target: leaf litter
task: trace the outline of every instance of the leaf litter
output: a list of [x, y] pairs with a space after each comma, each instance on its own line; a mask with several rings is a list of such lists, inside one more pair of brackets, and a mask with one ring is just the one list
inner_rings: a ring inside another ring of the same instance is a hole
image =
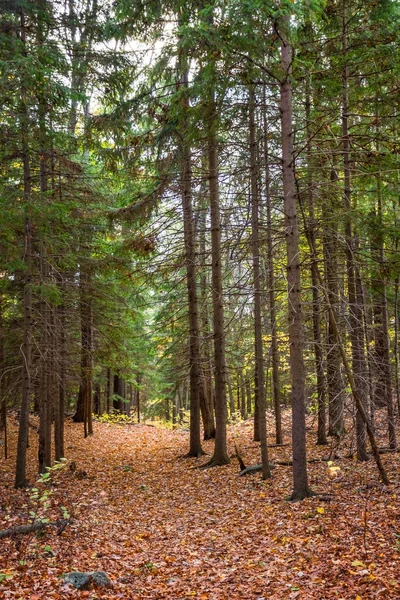
[[[294, 504], [284, 500], [291, 492], [292, 479], [291, 466], [277, 466], [270, 481], [261, 481], [260, 473], [240, 478], [238, 461], [233, 457], [230, 465], [207, 470], [194, 469], [205, 459], [182, 459], [188, 447], [188, 432], [145, 426], [124, 426], [96, 423], [95, 436], [83, 439], [81, 426], [68, 422], [66, 426], [67, 466], [51, 474], [49, 504], [36, 510], [52, 522], [60, 517], [61, 506], [73, 517], [60, 536], [51, 528], [42, 534], [20, 535], [0, 540], [0, 598], [26, 600], [87, 598], [91, 599], [246, 600], [400, 599], [400, 487], [399, 454], [385, 454], [385, 462], [392, 484], [387, 488], [381, 484], [372, 461], [366, 464], [346, 459], [309, 463], [310, 486], [321, 495]], [[0, 462], [0, 529], [25, 524], [32, 518], [32, 491], [13, 489], [16, 424], [10, 423], [10, 459]], [[228, 448], [233, 456], [236, 443], [250, 465], [259, 462], [259, 447], [252, 440], [252, 422], [248, 420], [228, 427]], [[77, 590], [63, 583], [62, 575], [71, 571], [105, 571], [114, 584], [111, 589]], [[270, 448], [270, 460], [290, 461], [290, 446]], [[36, 440], [32, 439], [29, 451], [29, 478], [35, 483]], [[325, 457], [330, 451], [315, 446], [315, 434], [310, 430], [309, 457]], [[203, 442], [204, 449], [211, 454], [212, 444]]]

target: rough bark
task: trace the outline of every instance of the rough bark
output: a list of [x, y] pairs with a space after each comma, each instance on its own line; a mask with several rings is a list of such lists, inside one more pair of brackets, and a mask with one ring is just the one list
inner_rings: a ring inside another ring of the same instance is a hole
[[[21, 129], [21, 136], [23, 171], [23, 178], [25, 213], [24, 242], [24, 265], [25, 269], [23, 295], [23, 335], [22, 358], [22, 392], [17, 449], [15, 488], [26, 487], [26, 453], [28, 442], [28, 430], [29, 408], [31, 376], [32, 297], [31, 291], [32, 281], [32, 238], [31, 215], [31, 175], [28, 136], [29, 126], [29, 119], [26, 88], [22, 80], [21, 85], [21, 114], [22, 118]], [[26, 56], [26, 37], [25, 14], [22, 6], [20, 12], [20, 37], [23, 48], [23, 55]]]
[[[58, 372], [59, 376], [58, 383], [58, 402], [55, 408], [54, 431], [55, 459], [59, 461], [64, 455], [64, 423], [65, 401], [66, 379], [66, 362], [67, 358], [66, 339], [65, 305], [63, 300], [57, 311], [58, 318], [56, 330], [58, 337], [58, 347], [59, 351], [58, 360]], [[64, 291], [62, 282], [58, 282], [63, 296]]]
[[279, 353], [277, 329], [277, 313], [275, 289], [275, 273], [272, 230], [272, 200], [270, 190], [270, 165], [268, 141], [268, 125], [266, 111], [266, 94], [264, 85], [263, 98], [264, 105], [263, 114], [264, 140], [264, 158], [265, 180], [266, 213], [267, 223], [266, 239], [267, 245], [268, 292], [269, 308], [269, 316], [271, 332], [271, 349], [272, 371], [272, 386], [275, 420], [275, 427], [276, 443], [281, 444], [283, 440], [282, 429], [281, 406], [279, 368]]
[[111, 370], [108, 366], [107, 371], [106, 394], [106, 414], [110, 414], [110, 410], [111, 392]]
[[280, 25], [281, 47], [281, 59], [283, 75], [280, 88], [281, 133], [282, 143], [282, 165], [285, 223], [285, 230], [287, 257], [287, 278], [291, 384], [293, 467], [293, 490], [291, 500], [299, 500], [312, 495], [308, 482], [306, 451], [305, 398], [305, 377], [303, 357], [303, 333], [301, 308], [299, 238], [297, 210], [295, 190], [292, 112], [292, 97], [291, 74], [292, 50], [288, 39], [289, 23], [289, 16], [283, 16]]
[[91, 293], [91, 278], [90, 267], [85, 260], [81, 263], [80, 282], [80, 304], [81, 326], [81, 378], [77, 406], [76, 412], [73, 418], [74, 422], [83, 422], [85, 437], [93, 433], [92, 422], [93, 382], [93, 313]]
[[262, 479], [271, 478], [268, 456], [266, 422], [266, 404], [263, 336], [263, 326], [261, 310], [261, 298], [262, 294], [260, 272], [259, 198], [258, 180], [259, 176], [257, 162], [255, 114], [255, 98], [253, 85], [251, 86], [249, 97], [249, 128], [250, 162], [251, 202], [252, 250], [253, 286], [254, 300], [254, 337], [255, 359], [257, 366], [255, 379], [259, 406], [259, 427], [262, 469]]
[[100, 415], [101, 413], [101, 392], [100, 383], [98, 382], [97, 381], [94, 387], [93, 410], [96, 415]]
[[[326, 387], [321, 330], [320, 303], [319, 295], [316, 257], [311, 257], [312, 308], [313, 332], [313, 338], [317, 384], [317, 402], [318, 418], [317, 441], [318, 445], [327, 445], [326, 428]], [[307, 146], [306, 150], [307, 158], [307, 193], [308, 215], [308, 233], [315, 248], [316, 246], [316, 229], [314, 203], [313, 160], [312, 161], [311, 103], [310, 82], [307, 78], [305, 111], [306, 113], [306, 126]]]
[[217, 127], [217, 110], [214, 97], [214, 87], [211, 81], [206, 118], [207, 134], [208, 176], [211, 225], [211, 246], [212, 280], [213, 330], [214, 352], [215, 386], [215, 405], [216, 429], [214, 453], [210, 461], [210, 466], [229, 464], [230, 460], [227, 451], [226, 438], [227, 407], [225, 365], [225, 342], [221, 255], [221, 230], [219, 185], [218, 176], [219, 170], [218, 166]]
[[3, 319], [2, 305], [0, 299], [0, 432], [3, 432], [4, 459], [7, 460], [8, 456], [8, 441], [7, 418], [7, 401], [4, 389], [4, 342]]
[[[365, 357], [362, 308], [359, 301], [361, 289], [356, 267], [354, 253], [357, 246], [357, 241], [353, 234], [351, 215], [351, 167], [349, 121], [349, 100], [348, 96], [349, 80], [349, 67], [347, 59], [348, 48], [347, 31], [347, 0], [343, 0], [342, 27], [342, 51], [344, 59], [342, 74], [342, 129], [343, 151], [344, 187], [344, 207], [346, 212], [345, 223], [346, 261], [349, 312], [349, 334], [352, 350], [352, 364], [359, 397], [365, 412], [368, 400], [366, 383], [367, 373]], [[357, 460], [364, 461], [369, 459], [366, 449], [366, 437], [365, 424], [359, 411], [357, 408], [356, 421], [357, 451]]]
[[113, 403], [113, 409], [121, 414], [125, 412], [124, 393], [124, 381], [120, 374], [116, 372], [113, 379], [113, 392], [114, 396]]
[[192, 164], [191, 151], [188, 140], [188, 128], [189, 124], [188, 117], [189, 102], [188, 93], [188, 62], [184, 52], [180, 55], [181, 85], [183, 92], [181, 104], [181, 133], [180, 137], [181, 153], [181, 192], [183, 216], [185, 251], [186, 274], [189, 322], [189, 357], [190, 379], [190, 436], [188, 456], [198, 457], [203, 454], [200, 436], [200, 339], [198, 313], [198, 299], [196, 270], [196, 245], [192, 193]]
[[[201, 353], [202, 363], [201, 374], [202, 388], [203, 392], [200, 397], [202, 418], [203, 422], [204, 439], [215, 439], [214, 403], [215, 399], [213, 384], [213, 373], [211, 353], [211, 345], [210, 341], [211, 337], [209, 319], [209, 304], [207, 292], [209, 288], [207, 277], [207, 272], [205, 266], [207, 248], [206, 245], [206, 223], [207, 209], [204, 200], [206, 200], [207, 190], [204, 183], [201, 190], [200, 212], [198, 242], [199, 240], [199, 255], [202, 261], [202, 266], [200, 276], [200, 295], [201, 317], [201, 326], [202, 344]], [[203, 156], [203, 166], [204, 170], [207, 168], [205, 160]]]
[[[328, 310], [326, 362], [328, 397], [328, 414], [329, 420], [328, 435], [340, 438], [344, 431], [344, 401], [345, 391], [341, 367], [341, 359], [340, 352], [335, 335], [335, 330], [331, 315]], [[335, 314], [339, 314], [338, 261], [337, 257], [338, 245], [338, 235], [336, 222], [329, 214], [329, 208], [324, 204], [323, 216], [324, 226], [323, 242], [324, 248], [325, 282], [328, 298]], [[337, 177], [336, 172], [331, 170], [331, 194], [333, 198]], [[335, 208], [331, 200], [330, 211]], [[324, 200], [328, 203], [328, 199]]]
[[[40, 337], [39, 384], [38, 394], [39, 401], [38, 471], [44, 474], [46, 467], [51, 466], [51, 435], [52, 411], [52, 396], [50, 386], [52, 367], [51, 362], [51, 307], [46, 297], [46, 287], [49, 282], [49, 259], [46, 241], [42, 232], [41, 236], [39, 257], [40, 263], [40, 296], [39, 311], [41, 320]], [[41, 93], [38, 104], [39, 130], [39, 147], [40, 157], [39, 178], [41, 197], [41, 202], [44, 206], [47, 202], [48, 184], [48, 161], [46, 157], [48, 149], [48, 144], [46, 128], [46, 102]], [[40, 53], [43, 42], [42, 18], [38, 18], [37, 29], [37, 40]]]
[[142, 378], [140, 374], [137, 374], [136, 380], [137, 384], [136, 393], [136, 400], [137, 420], [139, 424], [141, 421], [141, 394], [140, 396], [141, 389], [140, 384], [141, 386], [141, 380]]
[[[375, 342], [374, 346], [377, 381], [376, 382], [376, 395], [387, 408], [389, 447], [396, 448], [396, 438], [394, 414], [392, 380], [388, 318], [387, 296], [385, 276], [385, 260], [384, 241], [382, 177], [380, 171], [376, 174], [377, 194], [377, 207], [376, 222], [377, 226], [372, 237], [372, 253], [377, 265], [377, 272], [373, 282], [374, 304], [373, 310], [374, 314], [374, 324]], [[379, 140], [379, 114], [377, 114], [377, 136]]]

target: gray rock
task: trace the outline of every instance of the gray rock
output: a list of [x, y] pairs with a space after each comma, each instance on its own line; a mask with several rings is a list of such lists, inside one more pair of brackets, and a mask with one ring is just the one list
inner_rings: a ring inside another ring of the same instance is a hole
[[89, 589], [90, 585], [90, 578], [88, 574], [83, 572], [77, 571], [75, 572], [68, 573], [63, 576], [64, 582], [71, 585], [76, 588], [81, 590], [85, 590]]
[[112, 587], [112, 583], [105, 572], [103, 571], [95, 571], [88, 573], [88, 574], [92, 582], [96, 585], [100, 587]]

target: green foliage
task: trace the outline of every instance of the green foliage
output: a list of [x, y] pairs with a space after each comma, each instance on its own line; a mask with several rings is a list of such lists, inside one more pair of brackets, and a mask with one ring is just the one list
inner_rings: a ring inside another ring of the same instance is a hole
[[[65, 469], [67, 465], [67, 459], [63, 458], [59, 461], [55, 461], [54, 465], [50, 467], [46, 467], [46, 471], [40, 474], [39, 478], [37, 480], [38, 487], [32, 487], [29, 492], [29, 499], [33, 508], [29, 510], [29, 515], [32, 522], [40, 522], [44, 524], [49, 523], [48, 512], [51, 506], [51, 497], [53, 493], [50, 487], [54, 484], [53, 476], [55, 472]], [[66, 508], [62, 505], [61, 510], [62, 517], [65, 519], [69, 519], [69, 514]]]

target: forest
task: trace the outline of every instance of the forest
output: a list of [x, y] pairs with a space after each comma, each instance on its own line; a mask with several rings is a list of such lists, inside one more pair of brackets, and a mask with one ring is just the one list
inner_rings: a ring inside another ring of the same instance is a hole
[[0, 597], [36, 600], [78, 598], [249, 600], [400, 599], [400, 464], [398, 450], [400, 414], [400, 118], [398, 104], [400, 89], [400, 3], [389, 0], [0, 0], [0, 569]]

